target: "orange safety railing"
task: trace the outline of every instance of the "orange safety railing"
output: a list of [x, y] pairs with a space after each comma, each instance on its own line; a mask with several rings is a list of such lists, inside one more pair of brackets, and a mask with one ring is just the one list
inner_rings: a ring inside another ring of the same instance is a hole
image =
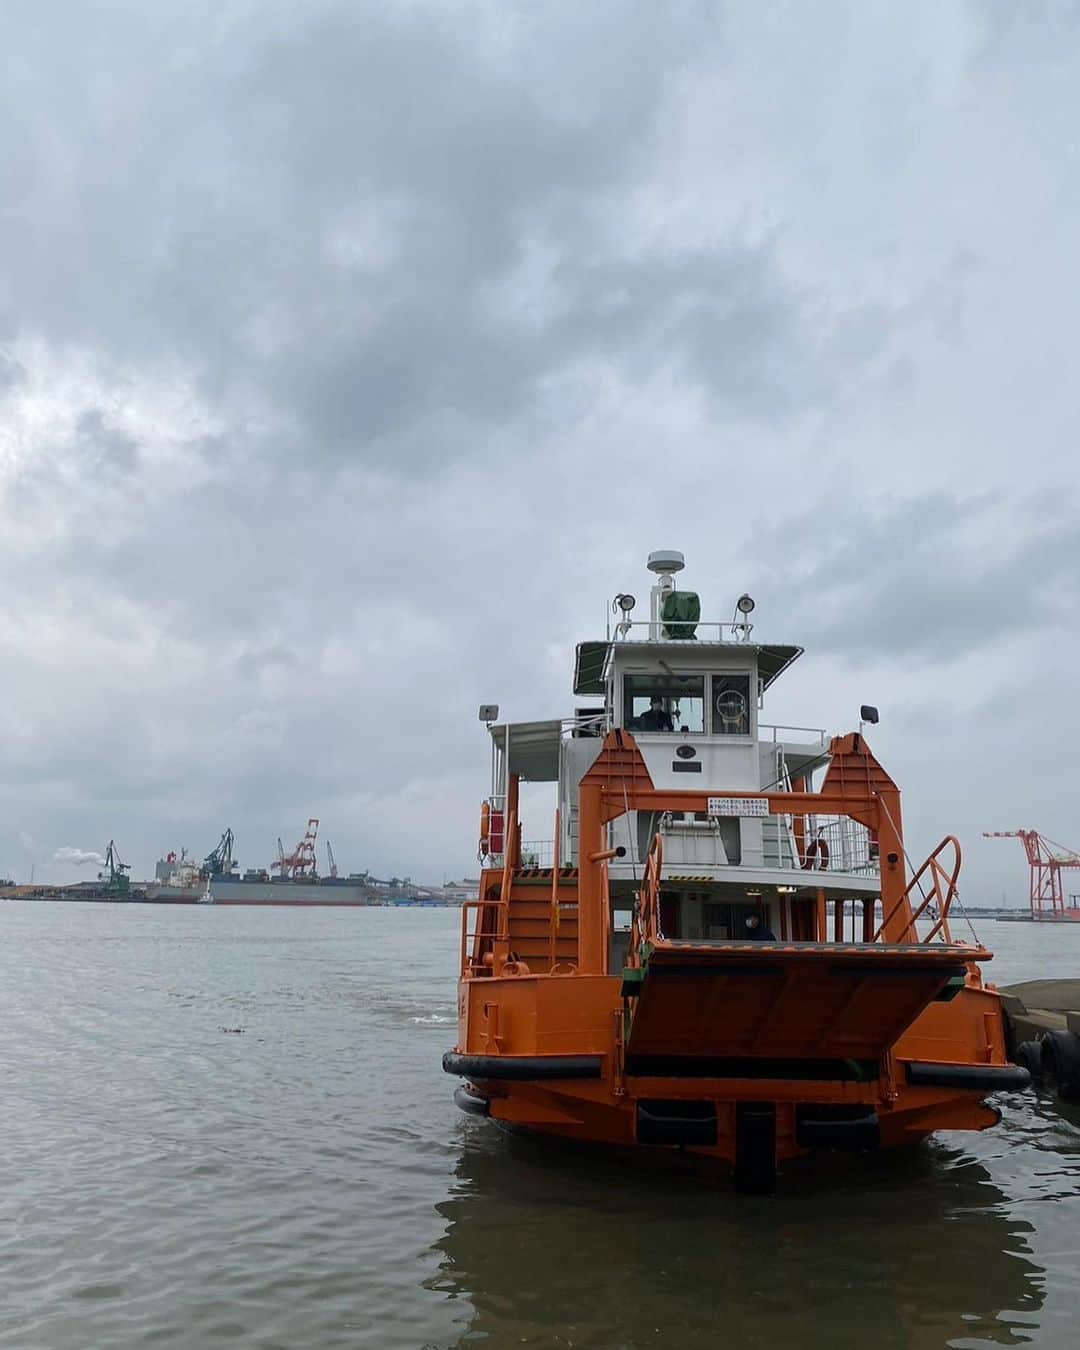
[[[494, 944], [508, 936], [506, 932], [508, 925], [506, 917], [508, 907], [499, 897], [463, 902], [462, 908], [461, 953], [460, 971], [462, 976], [482, 974], [491, 975], [493, 970]], [[476, 913], [476, 922], [471, 929], [468, 925], [469, 912]], [[491, 925], [485, 925], [485, 915], [491, 915], [494, 921]]]
[[[461, 911], [461, 933], [460, 974], [464, 976], [474, 972], [480, 968], [480, 954], [478, 949], [480, 937], [480, 916], [487, 902], [480, 900], [462, 902]], [[475, 928], [470, 932], [468, 921], [469, 912], [476, 913], [477, 921]]]
[[[462, 904], [461, 975], [490, 973], [492, 963], [484, 963], [484, 954], [481, 949], [484, 943], [509, 942], [509, 900], [515, 872], [521, 865], [521, 829], [516, 810], [512, 810], [505, 820], [505, 840], [499, 893], [496, 899], [489, 895]], [[474, 910], [478, 916], [475, 928], [470, 932], [467, 925], [468, 914]], [[493, 925], [484, 925], [485, 911], [494, 915]]]
[[552, 880], [549, 949], [549, 964], [552, 971], [556, 965], [557, 949], [556, 945], [560, 922], [559, 893], [561, 843], [560, 834], [560, 813], [557, 808], [555, 812], [552, 857]]
[[511, 810], [506, 820], [506, 841], [499, 904], [499, 920], [497, 932], [497, 938], [506, 942], [509, 938], [509, 903], [514, 873], [520, 864], [521, 832], [516, 810]]
[[659, 905], [660, 885], [663, 863], [663, 842], [661, 834], [656, 833], [646, 860], [642, 884], [632, 917], [628, 959], [628, 964], [632, 966], [640, 963], [639, 949], [643, 942], [653, 943], [661, 937]]
[[[931, 942], [940, 932], [947, 943], [952, 941], [948, 923], [948, 916], [951, 905], [957, 894], [957, 882], [961, 864], [961, 848], [958, 840], [950, 835], [943, 839], [914, 875], [903, 893], [875, 933], [872, 940], [878, 941], [891, 920], [901, 908], [905, 901], [911, 903], [913, 894], [917, 890], [922, 899], [918, 907], [913, 909], [912, 916], [901, 940]], [[932, 908], [937, 911], [928, 915], [936, 920], [925, 938], [918, 938], [916, 922], [928, 914]], [[951, 847], [953, 851], [952, 866], [947, 868], [939, 860], [944, 851]], [[929, 890], [923, 890], [922, 880], [925, 876], [929, 876]]]

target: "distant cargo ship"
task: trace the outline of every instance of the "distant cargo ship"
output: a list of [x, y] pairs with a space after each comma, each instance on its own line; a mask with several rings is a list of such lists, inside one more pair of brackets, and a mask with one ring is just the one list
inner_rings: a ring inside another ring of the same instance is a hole
[[289, 877], [271, 878], [264, 872], [247, 872], [242, 875], [222, 874], [211, 878], [207, 888], [208, 902], [225, 905], [279, 905], [362, 906], [386, 903], [388, 892], [376, 889], [361, 875], [345, 878], [317, 878], [294, 879]]
[[205, 895], [207, 890], [207, 869], [217, 854], [217, 850], [201, 865], [188, 858], [186, 849], [181, 849], [179, 855], [172, 850], [156, 864], [154, 881], [142, 883], [141, 888], [148, 900], [157, 903], [188, 904], [198, 903]]
[[355, 873], [340, 878], [330, 841], [325, 844], [329, 875], [321, 878], [317, 870], [316, 847], [319, 819], [311, 817], [303, 837], [289, 854], [278, 838], [278, 857], [270, 870], [248, 869], [242, 875], [232, 857], [232, 837], [229, 831], [203, 875], [207, 878], [205, 902], [226, 905], [257, 905], [354, 907], [384, 904], [394, 896], [403, 896], [408, 883], [395, 878], [390, 882], [380, 882], [366, 873]]
[[205, 896], [207, 888], [205, 883], [192, 887], [167, 884], [144, 883], [141, 889], [146, 900], [151, 902], [165, 904], [196, 904]]

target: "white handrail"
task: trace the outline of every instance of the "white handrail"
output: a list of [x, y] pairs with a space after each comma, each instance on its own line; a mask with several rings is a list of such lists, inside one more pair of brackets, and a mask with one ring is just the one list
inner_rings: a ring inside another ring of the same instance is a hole
[[[633, 641], [632, 629], [648, 629], [650, 637], [655, 628], [672, 627], [670, 628], [693, 627], [699, 634], [701, 630], [715, 630], [719, 641], [729, 640], [742, 644], [748, 642], [752, 625], [740, 623], [693, 620], [689, 621], [673, 619], [667, 624], [660, 620], [657, 624], [647, 620], [622, 620], [616, 626], [616, 633], [613, 641]], [[725, 631], [732, 636], [728, 639], [724, 638]], [[667, 640], [658, 638], [653, 640]]]
[[823, 747], [827, 746], [831, 737], [829, 731], [821, 728], [789, 725], [764, 723], [758, 722], [759, 741], [766, 739], [764, 733], [771, 732], [771, 740], [774, 744], [787, 738], [776, 734], [782, 732], [791, 732], [807, 734], [813, 736]]

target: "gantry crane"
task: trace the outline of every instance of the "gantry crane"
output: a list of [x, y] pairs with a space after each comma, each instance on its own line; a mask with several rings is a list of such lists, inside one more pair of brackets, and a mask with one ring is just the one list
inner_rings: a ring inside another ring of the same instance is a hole
[[1030, 906], [1033, 919], [1080, 919], [1080, 907], [1066, 907], [1061, 874], [1063, 869], [1080, 868], [1080, 853], [1056, 843], [1033, 830], [1015, 830], [1000, 832], [984, 832], [984, 838], [1019, 838], [1023, 841], [1030, 868]]
[[318, 818], [309, 818], [305, 835], [290, 854], [286, 854], [280, 838], [278, 840], [278, 859], [273, 865], [273, 869], [279, 872], [282, 878], [290, 878], [296, 880], [317, 878], [317, 865], [315, 851], [315, 845], [319, 823]]

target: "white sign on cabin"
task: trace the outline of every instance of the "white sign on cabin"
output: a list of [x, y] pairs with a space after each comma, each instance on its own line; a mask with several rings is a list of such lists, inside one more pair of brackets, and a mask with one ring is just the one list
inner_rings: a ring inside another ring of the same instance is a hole
[[707, 810], [709, 816], [724, 817], [767, 817], [770, 813], [768, 799], [760, 798], [730, 797], [708, 797]]

